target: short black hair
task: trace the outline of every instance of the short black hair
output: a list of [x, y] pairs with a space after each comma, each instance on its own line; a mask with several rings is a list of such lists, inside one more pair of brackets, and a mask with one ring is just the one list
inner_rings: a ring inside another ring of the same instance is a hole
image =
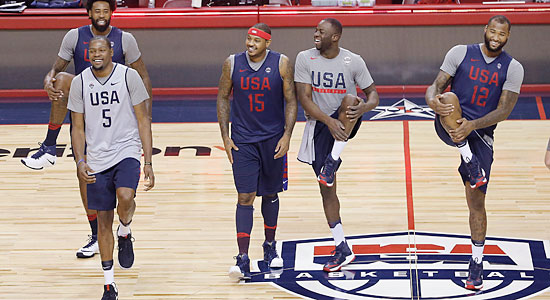
[[109, 5], [111, 12], [114, 12], [116, 9], [116, 0], [88, 0], [86, 4], [86, 6], [87, 12], [91, 11], [92, 8], [94, 3], [100, 1], [107, 2]]
[[256, 28], [267, 33], [271, 35], [271, 30], [269, 26], [267, 24], [263, 23], [258, 23], [254, 25], [251, 27]]
[[329, 23], [330, 23], [332, 27], [335, 31], [335, 33], [336, 33], [340, 35], [342, 34], [342, 30], [343, 28], [342, 24], [337, 19], [333, 18], [326, 18], [322, 20]]
[[492, 21], [496, 21], [498, 23], [503, 24], [507, 24], [508, 26], [508, 31], [512, 30], [511, 29], [511, 23], [509, 19], [505, 16], [501, 15], [496, 15], [492, 17], [491, 17], [488, 22], [487, 25], [490, 25]]
[[105, 36], [96, 36], [92, 38], [91, 38], [89, 42], [90, 45], [93, 41], [99, 40], [102, 40], [106, 42], [110, 50], [111, 49], [112, 49], [111, 41]]

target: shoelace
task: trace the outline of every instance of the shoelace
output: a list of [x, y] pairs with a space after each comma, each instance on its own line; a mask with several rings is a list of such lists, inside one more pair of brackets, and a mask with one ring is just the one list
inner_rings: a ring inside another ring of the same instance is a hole
[[[128, 243], [128, 241], [134, 242], [135, 240], [133, 236], [130, 238], [129, 239], [126, 235], [126, 237], [123, 237], [123, 241], [124, 241], [121, 246], [121, 244], [119, 241], [118, 245], [118, 249], [120, 250], [124, 250], [125, 247]], [[120, 239], [120, 236], [119, 237]]]
[[97, 240], [94, 240], [92, 236], [93, 235], [88, 235], [87, 241], [89, 242], [82, 248], [87, 248], [92, 246]]
[[44, 149], [46, 148], [41, 146], [43, 145], [42, 144], [44, 143], [39, 142], [38, 143], [40, 147], [38, 151], [30, 157], [34, 159], [35, 159], [41, 156], [45, 153]]

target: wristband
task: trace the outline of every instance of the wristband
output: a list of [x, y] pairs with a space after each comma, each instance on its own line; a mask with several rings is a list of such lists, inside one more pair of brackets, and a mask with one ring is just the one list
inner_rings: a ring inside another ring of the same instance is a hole
[[144, 165], [148, 165], [152, 166], [152, 162], [144, 162]]
[[84, 159], [80, 159], [76, 164], [77, 164], [77, 168], [81, 162], [85, 162], [85, 160]]

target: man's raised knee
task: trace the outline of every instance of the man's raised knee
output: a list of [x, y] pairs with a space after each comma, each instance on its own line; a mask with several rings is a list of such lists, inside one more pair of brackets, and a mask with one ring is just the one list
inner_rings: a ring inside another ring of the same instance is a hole
[[55, 77], [54, 88], [62, 90], [64, 94], [68, 96], [72, 80], [74, 77], [74, 75], [66, 72], [59, 72]]
[[347, 94], [342, 100], [341, 105], [342, 108], [347, 109], [348, 106], [354, 106], [358, 104], [359, 103], [359, 99], [358, 101], [357, 96], [351, 94]]
[[458, 108], [459, 104], [460, 106], [458, 97], [452, 92], [447, 92], [441, 95], [443, 96], [440, 98], [440, 102], [444, 104], [451, 104]]

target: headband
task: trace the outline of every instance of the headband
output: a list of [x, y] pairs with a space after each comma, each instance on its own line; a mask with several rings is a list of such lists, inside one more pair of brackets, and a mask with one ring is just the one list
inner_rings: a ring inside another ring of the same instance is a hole
[[270, 40], [271, 39], [271, 35], [257, 28], [252, 27], [248, 30], [248, 34], [251, 35], [257, 36], [262, 38], [266, 40]]

